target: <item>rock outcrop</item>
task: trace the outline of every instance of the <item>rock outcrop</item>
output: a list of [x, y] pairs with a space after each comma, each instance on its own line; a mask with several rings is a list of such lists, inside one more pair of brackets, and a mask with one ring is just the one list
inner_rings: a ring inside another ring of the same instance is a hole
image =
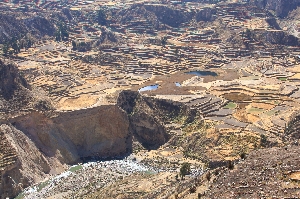
[[70, 112], [63, 112], [53, 117], [48, 117], [41, 113], [37, 112], [33, 112], [29, 114], [15, 118], [10, 121], [13, 125], [31, 139], [40, 150], [49, 157], [56, 157], [63, 163], [72, 164], [78, 162], [82, 158], [91, 156], [104, 157], [123, 155], [130, 151], [130, 144], [129, 123], [126, 113], [114, 105], [105, 105], [94, 108], [78, 110]]
[[130, 124], [130, 130], [135, 140], [141, 143], [145, 148], [150, 149], [156, 149], [168, 141], [171, 137], [168, 133], [166, 127], [165, 129], [165, 124], [173, 120], [185, 117], [183, 122], [188, 123], [194, 121], [197, 116], [197, 111], [191, 109], [187, 106], [182, 103], [169, 100], [150, 97], [141, 95], [135, 91], [122, 91], [119, 96], [117, 104], [124, 110], [128, 113]]
[[26, 25], [27, 29], [31, 31], [31, 34], [36, 35], [44, 36], [46, 35], [53, 36], [56, 30], [54, 24], [46, 18], [42, 16], [33, 16], [35, 17], [28, 18], [23, 21], [24, 24]]
[[22, 132], [18, 130], [10, 124], [2, 124], [0, 127], [0, 134], [1, 138], [0, 143], [0, 172], [1, 176], [0, 193], [0, 198], [5, 198], [7, 197], [12, 198], [16, 196], [23, 188], [33, 184], [44, 179], [51, 169], [55, 169], [61, 166], [57, 165], [53, 168], [54, 163], [48, 156], [48, 160], [46, 157], [35, 145], [35, 143], [31, 140]]
[[264, 9], [270, 10], [274, 11], [275, 14], [280, 17], [286, 17], [290, 11], [296, 9], [297, 6], [300, 6], [300, 1], [298, 0], [250, 0], [250, 3]]
[[208, 198], [266, 198], [274, 197], [279, 198], [299, 198], [299, 171], [300, 167], [299, 150], [299, 146], [280, 148], [275, 147], [267, 149], [256, 150], [250, 153], [246, 160], [242, 161], [231, 170], [227, 168], [220, 172], [215, 178], [213, 184], [211, 184], [209, 192], [205, 197]]
[[70, 165], [80, 162], [86, 158], [97, 157], [110, 157], [121, 156], [132, 153], [133, 141], [141, 143], [146, 149], [156, 149], [168, 141], [170, 137], [165, 127], [166, 122], [182, 115], [186, 115], [186, 121], [191, 121], [196, 117], [196, 113], [189, 109], [181, 103], [168, 100], [144, 96], [134, 91], [124, 91], [120, 93], [117, 104], [109, 105], [103, 105], [96, 107], [66, 112], [50, 112], [32, 111], [23, 115], [3, 120], [0, 128], [1, 144], [0, 156], [1, 182], [1, 197], [14, 197], [24, 188], [40, 181], [46, 177], [49, 173], [54, 174], [59, 173], [65, 169], [64, 164]]
[[291, 117], [288, 123], [288, 124], [285, 129], [285, 133], [284, 131], [287, 141], [288, 139], [289, 143], [298, 145], [300, 140], [300, 130], [299, 132], [300, 126], [300, 116], [299, 112], [295, 112]]
[[130, 130], [136, 140], [142, 144], [145, 148], [149, 149], [153, 149], [157, 148], [168, 141], [169, 137], [163, 124], [159, 117], [161, 109], [160, 111], [155, 105], [145, 97], [141, 96], [138, 92], [132, 91], [124, 91], [120, 93], [117, 104], [128, 113], [130, 124]]
[[[194, 19], [199, 22], [200, 21], [212, 21], [215, 19], [215, 15], [217, 10], [214, 8], [202, 8], [201, 10], [195, 11], [186, 12], [182, 10], [172, 7], [161, 5], [153, 5], [133, 4], [130, 8], [122, 10], [119, 12], [113, 13], [114, 16], [116, 16], [116, 20], [121, 24], [125, 24], [129, 27], [135, 27], [143, 24], [143, 27], [151, 28], [156, 29], [163, 29], [168, 26], [171, 27], [180, 27], [182, 24], [191, 22]], [[139, 18], [141, 20], [135, 20]]]
[[129, 131], [129, 121], [126, 113], [118, 107], [114, 105], [109, 105], [88, 109], [77, 110], [79, 111], [57, 113], [57, 115], [50, 117], [40, 112], [34, 112], [11, 119], [6, 124], [2, 124], [0, 130], [1, 142], [0, 161], [1, 177], [1, 198], [14, 197], [24, 188], [42, 180], [51, 170], [54, 174], [63, 171], [63, 165], [81, 162], [83, 158], [96, 157], [111, 157], [123, 155], [131, 152], [131, 143], [132, 137]]
[[30, 109], [34, 109], [42, 111], [48, 111], [53, 109], [52, 104], [49, 99], [45, 96], [39, 90], [33, 89], [31, 87], [27, 82], [18, 69], [15, 65], [10, 63], [6, 63], [0, 60], [0, 119], [7, 119], [14, 116], [19, 115], [22, 113], [29, 112]]
[[285, 32], [281, 30], [252, 30], [254, 31], [250, 31], [250, 39], [252, 39], [254, 41], [258, 41], [264, 44], [265, 45], [276, 45], [295, 46], [299, 46], [300, 44], [300, 42], [298, 38]]
[[149, 11], [153, 12], [156, 16], [158, 20], [162, 23], [172, 27], [178, 27], [183, 23], [187, 22], [191, 20], [193, 16], [193, 13], [191, 12], [184, 12], [180, 10], [170, 8], [166, 6], [155, 6], [150, 5], [144, 7]]
[[16, 66], [12, 64], [4, 64], [0, 59], [0, 95], [4, 97], [3, 98], [7, 100], [11, 99], [14, 94], [16, 90], [20, 89], [25, 88], [29, 89], [30, 87], [24, 78], [20, 75], [18, 70]]
[[14, 38], [19, 38], [22, 36], [20, 35], [25, 35], [29, 33], [35, 37], [41, 37], [46, 35], [51, 36], [53, 36], [56, 30], [54, 24], [44, 16], [24, 16], [23, 13], [17, 14], [15, 13], [5, 12], [0, 14], [0, 43], [4, 43], [9, 41]]
[[202, 9], [196, 13], [196, 20], [199, 21], [212, 21], [216, 18], [215, 15], [217, 11], [215, 8], [204, 8]]
[[[137, 142], [147, 149], [156, 149], [167, 142], [171, 138], [165, 124], [179, 118], [183, 120], [187, 123], [194, 121], [198, 114], [197, 110], [192, 109], [182, 103], [169, 100], [142, 95], [135, 91], [122, 91], [119, 96], [116, 104], [108, 105], [103, 105], [96, 107], [66, 112], [46, 111], [48, 110], [38, 111], [31, 111], [12, 117], [8, 117], [0, 123], [1, 148], [0, 153], [1, 185], [1, 197], [14, 197], [24, 188], [40, 181], [46, 177], [49, 173], [54, 174], [59, 173], [65, 169], [64, 165], [71, 165], [83, 161], [92, 157], [101, 157], [99, 158], [122, 156], [131, 153], [134, 145], [133, 142]], [[8, 87], [16, 82], [25, 88], [26, 84], [18, 81], [13, 78], [7, 82]]]
[[292, 35], [290, 35], [282, 31], [264, 31], [260, 32], [256, 32], [256, 33], [260, 39], [268, 43], [275, 44], [290, 46], [298, 46], [300, 45], [299, 40], [298, 38]]
[[0, 119], [6, 119], [12, 115], [16, 115], [24, 109], [28, 109], [33, 105], [35, 100], [32, 94], [32, 90], [24, 78], [20, 75], [19, 71], [15, 65], [9, 63], [7, 64], [0, 60]]
[[[141, 109], [137, 111], [136, 111], [129, 117], [130, 119], [130, 129], [134, 136], [136, 140], [142, 144], [145, 148], [150, 149], [156, 149], [168, 141], [169, 137], [167, 133], [165, 128], [158, 118], [156, 117], [152, 114]], [[144, 107], [142, 108], [146, 108], [148, 107]]]

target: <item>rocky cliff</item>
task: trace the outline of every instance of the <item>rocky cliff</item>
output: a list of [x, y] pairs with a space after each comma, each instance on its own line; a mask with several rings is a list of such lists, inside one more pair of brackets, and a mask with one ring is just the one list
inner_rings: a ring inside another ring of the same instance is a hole
[[255, 33], [256, 38], [264, 43], [269, 44], [276, 44], [288, 46], [299, 46], [300, 44], [299, 40], [298, 38], [283, 31], [277, 30], [273, 31], [269, 31], [261, 30], [263, 31], [258, 30], [260, 31], [255, 31], [254, 35]]
[[109, 157], [122, 156], [132, 152], [133, 142], [137, 142], [147, 149], [156, 149], [165, 143], [171, 138], [165, 126], [168, 121], [184, 116], [186, 122], [194, 121], [197, 113], [181, 103], [168, 100], [144, 96], [134, 91], [124, 91], [119, 94], [118, 103], [110, 105], [102, 105], [97, 107], [66, 112], [62, 112], [32, 111], [28, 113], [2, 121], [0, 128], [1, 144], [0, 157], [1, 183], [1, 198], [14, 197], [24, 188], [40, 181], [50, 174], [55, 174], [59, 173], [65, 169], [65, 165], [71, 165], [80, 162], [84, 159], [92, 157]]
[[217, 9], [213, 8], [204, 8], [202, 9], [196, 13], [195, 17], [198, 22], [201, 21], [212, 21], [216, 18], [215, 15], [217, 11]]
[[49, 12], [45, 11], [38, 14], [35, 12], [26, 12], [26, 13], [19, 11], [1, 11], [0, 16], [0, 43], [3, 44], [16, 39], [20, 40], [21, 39], [29, 40], [32, 42], [45, 36], [54, 36], [59, 24], [73, 21], [73, 16], [69, 9], [64, 9], [61, 11], [53, 11]]
[[0, 198], [4, 198], [8, 197], [11, 198], [16, 196], [23, 188], [33, 184], [44, 179], [51, 169], [60, 168], [59, 164], [56, 163], [56, 166], [54, 166], [55, 162], [48, 157], [48, 158], [36, 147], [34, 142], [27, 137], [24, 133], [18, 130], [10, 124], [2, 124], [0, 127], [0, 138], [1, 136], [0, 145], [0, 183]]
[[201, 8], [200, 10], [187, 12], [176, 8], [167, 6], [159, 5], [151, 5], [135, 4], [127, 9], [122, 10], [117, 12], [112, 11], [112, 15], [114, 16], [114, 20], [118, 21], [121, 24], [125, 24], [131, 26], [137, 26], [143, 23], [143, 27], [151, 27], [156, 30], [163, 29], [167, 26], [170, 27], [179, 27], [185, 23], [190, 23], [194, 18], [197, 22], [202, 21], [213, 21], [215, 18], [216, 8]]
[[197, 115], [197, 111], [191, 109], [187, 106], [182, 103], [169, 100], [150, 97], [145, 96], [141, 95], [137, 92], [133, 91], [124, 91], [120, 93], [117, 104], [124, 110], [128, 113], [130, 124], [130, 130], [135, 140], [142, 144], [144, 148], [151, 149], [156, 149], [168, 141], [171, 137], [168, 133], [164, 125], [177, 118], [185, 118], [184, 122], [188, 123], [194, 121]]
[[288, 142], [292, 144], [298, 145], [300, 141], [300, 134], [299, 130], [300, 124], [300, 114], [299, 112], [295, 112], [290, 118], [288, 124], [285, 129], [285, 135]]
[[136, 140], [142, 144], [145, 148], [152, 149], [157, 148], [168, 141], [169, 137], [163, 125], [163, 122], [159, 119], [159, 115], [161, 110], [157, 109], [151, 102], [147, 101], [147, 98], [143, 97], [136, 92], [132, 91], [122, 91], [118, 99], [118, 105], [126, 111], [129, 117], [130, 125], [130, 130]]
[[103, 157], [123, 155], [130, 151], [130, 144], [129, 123], [126, 113], [114, 105], [109, 105], [105, 106], [100, 106], [95, 108], [78, 110], [70, 112], [63, 112], [53, 117], [48, 117], [39, 112], [33, 112], [29, 114], [12, 119], [10, 121], [16, 128], [22, 131], [25, 135], [29, 137], [42, 152], [49, 157], [56, 157], [63, 163], [72, 164], [80, 161], [80, 158], [84, 158], [90, 156], [98, 156]]
[[32, 89], [31, 87], [24, 78], [21, 74], [17, 67], [13, 64], [9, 63], [4, 63], [6, 62], [0, 60], [0, 119], [6, 119], [14, 115], [18, 115], [22, 112], [27, 112], [31, 109], [43, 110], [43, 111], [52, 109], [51, 103], [47, 97], [43, 96], [43, 92], [38, 91], [40, 90]]
[[154, 13], [158, 20], [162, 23], [172, 27], [178, 27], [183, 23], [190, 21], [193, 16], [193, 13], [191, 12], [184, 12], [180, 10], [169, 8], [171, 7], [165, 6], [145, 6], [146, 9], [151, 12]]
[[34, 101], [33, 98], [30, 88], [26, 81], [20, 74], [16, 66], [12, 64], [8, 63], [8, 64], [0, 60], [0, 119], [4, 119], [8, 117], [8, 113], [12, 113], [18, 112], [24, 108], [30, 106], [30, 103]]
[[250, 3], [264, 9], [270, 10], [274, 12], [276, 16], [282, 17], [286, 17], [290, 11], [291, 11], [297, 8], [297, 6], [300, 6], [300, 1], [298, 0], [250, 0]]
[[54, 174], [63, 170], [62, 164], [72, 164], [80, 162], [82, 158], [95, 157], [110, 157], [124, 155], [131, 151], [131, 135], [129, 131], [129, 121], [126, 113], [118, 107], [114, 105], [108, 105], [89, 109], [83, 109], [78, 111], [57, 113], [50, 117], [40, 112], [34, 112], [7, 120], [7, 124], [2, 124], [0, 129], [1, 141], [0, 165], [1, 173], [1, 194], [2, 198], [9, 197], [15, 197], [23, 188], [40, 181], [50, 172]]
[[24, 78], [20, 75], [18, 70], [16, 66], [12, 64], [4, 64], [4, 62], [0, 60], [0, 94], [4, 99], [8, 100], [12, 98], [16, 90], [25, 88], [30, 89], [30, 87]]
[[6, 12], [0, 14], [0, 43], [4, 43], [14, 38], [20, 38], [26, 34], [30, 34], [36, 37], [41, 37], [47, 35], [51, 36], [54, 35], [55, 29], [53, 22], [49, 21], [46, 17], [42, 16], [24, 16], [24, 14], [20, 13], [14, 13]]

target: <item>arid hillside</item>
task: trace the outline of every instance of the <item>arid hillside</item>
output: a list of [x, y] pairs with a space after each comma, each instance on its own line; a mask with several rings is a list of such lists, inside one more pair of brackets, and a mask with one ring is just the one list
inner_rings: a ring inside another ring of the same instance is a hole
[[0, 198], [36, 199], [45, 198], [198, 198], [300, 198], [298, 156], [300, 114], [300, 49], [299, 0], [257, 0], [241, 1], [231, 0], [139, 1], [103, 0], [83, 1], [41, 1], [34, 3], [24, 0], [0, 2], [0, 104]]

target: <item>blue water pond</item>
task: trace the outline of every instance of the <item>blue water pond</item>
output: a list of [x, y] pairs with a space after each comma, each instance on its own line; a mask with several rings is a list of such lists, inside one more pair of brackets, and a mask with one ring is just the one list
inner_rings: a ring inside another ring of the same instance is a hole
[[140, 92], [145, 91], [149, 91], [158, 89], [159, 85], [160, 84], [156, 84], [154, 85], [146, 86], [139, 89], [138, 91]]
[[182, 85], [178, 82], [175, 82], [175, 84], [178, 88], [179, 87]]
[[199, 76], [218, 76], [218, 74], [214, 72], [210, 71], [189, 71], [191, 72], [186, 72], [187, 74], [191, 74]]

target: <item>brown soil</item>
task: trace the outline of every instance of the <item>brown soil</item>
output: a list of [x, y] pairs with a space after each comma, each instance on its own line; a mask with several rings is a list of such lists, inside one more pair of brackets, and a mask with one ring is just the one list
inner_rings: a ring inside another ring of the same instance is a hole
[[222, 96], [225, 98], [231, 101], [237, 102], [250, 101], [252, 100], [252, 96], [242, 93], [236, 93], [232, 92], [230, 93], [226, 93]]
[[291, 182], [289, 178], [299, 178], [300, 161], [299, 154], [299, 147], [289, 147], [287, 148], [273, 148], [260, 150], [251, 152], [246, 160], [235, 166], [233, 170], [225, 170], [223, 174], [219, 176], [211, 186], [211, 190], [207, 197], [208, 198], [274, 198], [274, 196], [277, 198], [300, 198], [300, 183], [297, 181]]

